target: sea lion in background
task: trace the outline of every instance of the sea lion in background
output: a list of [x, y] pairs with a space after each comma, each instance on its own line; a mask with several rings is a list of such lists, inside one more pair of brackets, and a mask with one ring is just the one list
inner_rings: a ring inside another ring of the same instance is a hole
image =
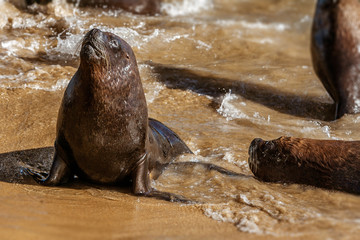
[[335, 102], [335, 119], [339, 118], [345, 114], [352, 114], [360, 112], [360, 24], [360, 4], [358, 0], [318, 0], [312, 26], [311, 41], [311, 51], [313, 66], [315, 72], [322, 82], [327, 91]]
[[104, 8], [102, 7], [113, 8], [120, 8], [133, 13], [138, 14], [142, 14], [155, 15], [160, 13], [161, 1], [162, 0], [67, 0], [67, 2], [78, 4], [79, 4], [79, 7], [99, 7]]
[[[160, 13], [161, 0], [67, 0], [67, 2], [76, 4], [80, 7], [93, 7], [117, 9], [118, 8], [124, 9], [126, 11], [131, 12], [137, 14], [142, 14], [155, 15]], [[26, 0], [26, 5], [30, 5], [34, 3], [42, 4], [46, 4], [52, 1], [50, 0]], [[11, 0], [14, 1], [16, 0]]]
[[158, 171], [177, 156], [184, 153], [192, 153], [183, 141], [170, 129], [158, 121], [148, 118], [147, 105], [134, 53], [129, 45], [121, 38], [111, 33], [93, 29], [86, 34], [83, 40], [80, 55], [80, 66], [66, 89], [58, 115], [54, 157], [51, 169], [47, 178], [43, 178], [42, 175], [29, 170], [28, 171], [40, 184], [49, 186], [64, 184], [70, 180], [76, 175], [80, 178], [96, 183], [105, 184], [117, 184], [128, 178], [132, 180], [132, 190], [134, 194], [176, 201], [185, 201], [182, 197], [169, 193], [156, 191], [150, 187], [150, 173]]
[[360, 141], [317, 140], [313, 139], [286, 137], [281, 137], [276, 140], [267, 141], [257, 138], [252, 141], [249, 148], [249, 157], [248, 161], [250, 169], [256, 177], [264, 181], [290, 183], [306, 184], [318, 187], [360, 194]]

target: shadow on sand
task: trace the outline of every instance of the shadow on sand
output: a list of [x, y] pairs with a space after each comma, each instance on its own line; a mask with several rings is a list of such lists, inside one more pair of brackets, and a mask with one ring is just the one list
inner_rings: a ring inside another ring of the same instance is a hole
[[49, 172], [52, 163], [52, 159], [54, 152], [54, 147], [44, 147], [42, 148], [32, 149], [26, 150], [22, 150], [5, 153], [0, 153], [0, 181], [15, 183], [36, 184], [32, 177], [26, 174], [25, 168], [35, 169], [42, 172]]
[[[217, 98], [222, 96], [228, 92], [239, 95], [247, 99], [283, 113], [305, 118], [310, 118], [329, 121], [334, 119], [334, 104], [321, 102], [315, 97], [309, 97], [305, 98], [285, 92], [280, 89], [269, 86], [260, 86], [254, 83], [244, 82], [240, 80], [234, 80], [223, 78], [218, 78], [210, 76], [199, 75], [186, 69], [163, 65], [150, 62], [145, 62], [153, 67], [153, 72], [158, 75], [158, 80], [163, 83], [169, 88], [175, 89], [190, 90], [197, 93], [210, 96]], [[214, 107], [218, 107], [220, 103], [214, 103]]]
[[[54, 147], [42, 147], [44, 148], [39, 148], [15, 151], [0, 154], [0, 181], [4, 182], [25, 184], [32, 185], [39, 185], [31, 176], [26, 173], [25, 169], [28, 168], [37, 171], [37, 172], [48, 173], [51, 167], [53, 161]], [[131, 187], [130, 183], [125, 181], [124, 183], [117, 186], [105, 186], [91, 183], [75, 178], [73, 181], [61, 186], [62, 187], [77, 189], [86, 189], [94, 187], [102, 189], [115, 189], [120, 192], [124, 193], [131, 194]]]

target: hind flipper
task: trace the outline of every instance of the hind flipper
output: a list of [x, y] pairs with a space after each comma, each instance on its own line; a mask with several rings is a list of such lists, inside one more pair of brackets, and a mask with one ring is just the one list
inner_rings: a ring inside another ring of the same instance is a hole
[[56, 148], [54, 155], [54, 157], [52, 165], [49, 174], [32, 170], [30, 169], [25, 169], [26, 172], [38, 183], [42, 185], [49, 186], [54, 186], [66, 183], [73, 177], [72, 171], [71, 170], [66, 163], [59, 155]]
[[182, 154], [188, 153], [192, 154], [192, 152], [184, 142], [180, 138], [178, 135], [162, 123], [154, 119], [149, 118], [149, 146], [148, 150], [149, 156], [149, 169], [151, 169], [151, 178], [156, 179], [160, 176], [164, 168], [170, 163], [178, 156]]
[[151, 197], [159, 199], [173, 202], [190, 203], [195, 203], [194, 201], [187, 199], [183, 196], [167, 192], [165, 192], [159, 191], [153, 188], [151, 188], [151, 183], [149, 173], [148, 171], [149, 167], [149, 159], [147, 155], [144, 155], [140, 160], [133, 173], [132, 174], [132, 184], [133, 182], [132, 190], [134, 194], [140, 196]]

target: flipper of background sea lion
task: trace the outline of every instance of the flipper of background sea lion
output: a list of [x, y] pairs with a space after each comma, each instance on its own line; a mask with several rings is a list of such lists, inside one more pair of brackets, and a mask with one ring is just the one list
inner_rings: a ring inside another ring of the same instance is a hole
[[314, 19], [312, 24], [311, 41], [311, 52], [313, 67], [316, 74], [331, 97], [334, 101], [335, 106], [335, 110], [334, 119], [338, 119], [338, 108], [340, 100], [339, 93], [337, 89], [335, 75], [335, 68], [333, 65], [332, 57], [332, 52], [335, 42], [334, 19], [330, 14], [333, 14], [332, 9], [336, 3], [334, 3], [330, 0], [328, 1], [318, 1], [316, 7]]
[[354, 24], [360, 22], [360, 3], [356, 0], [343, 0], [339, 1], [329, 0], [317, 0], [316, 9], [313, 21], [311, 37], [311, 52], [313, 65], [315, 72], [323, 84], [325, 88], [335, 103], [335, 119], [342, 117], [345, 114], [354, 114], [359, 113], [359, 108], [360, 90], [358, 87], [360, 83], [360, 72], [359, 68], [360, 58], [360, 53], [358, 50], [360, 42], [359, 35], [360, 28], [358, 24]]

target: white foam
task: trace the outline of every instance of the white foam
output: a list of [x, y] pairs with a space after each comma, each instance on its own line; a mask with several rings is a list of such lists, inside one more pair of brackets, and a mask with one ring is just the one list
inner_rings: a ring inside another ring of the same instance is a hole
[[[230, 120], [239, 119], [243, 119], [259, 121], [270, 122], [270, 115], [267, 116], [267, 120], [265, 117], [261, 116], [259, 112], [254, 112], [253, 116], [251, 117], [244, 113], [231, 102], [240, 98], [236, 95], [231, 93], [231, 91], [228, 93], [226, 93], [219, 108], [217, 110], [218, 113], [225, 117], [228, 121]], [[236, 102], [236, 103], [241, 105], [242, 106], [246, 106], [246, 102]]]
[[[234, 150], [230, 148], [225, 148], [221, 147], [213, 150], [216, 151], [223, 152], [224, 154], [223, 158], [222, 159], [227, 162], [235, 165], [239, 167], [242, 167], [247, 166], [247, 161], [240, 160], [240, 157], [236, 156], [233, 155]], [[215, 154], [214, 156], [215, 158], [217, 154]]]
[[67, 3], [66, 0], [52, 0], [53, 4], [50, 6], [53, 6], [54, 14], [55, 16], [64, 18], [68, 21], [79, 21], [78, 17], [81, 16], [86, 16], [88, 15], [87, 11], [82, 11], [79, 9], [70, 4]]
[[44, 84], [36, 83], [26, 83], [20, 88], [27, 88], [36, 90], [51, 91], [55, 91], [63, 89], [68, 85], [69, 80], [67, 79], [59, 79], [56, 83], [55, 85], [47, 86], [49, 87], [42, 85]]
[[[59, 35], [57, 38], [57, 42], [58, 40], [56, 47], [50, 50], [51, 51], [54, 51], [59, 53], [64, 54], [75, 56], [78, 56], [79, 54], [79, 46], [81, 41], [84, 36], [84, 34], [68, 34], [68, 35], [65, 39], [61, 39]], [[48, 51], [48, 55], [52, 55], [50, 51], [50, 53]]]
[[163, 3], [161, 7], [161, 10], [167, 14], [171, 16], [179, 16], [192, 14], [196, 13], [213, 8], [213, 1], [211, 0], [181, 0], [183, 1], [179, 1], [168, 3]]
[[245, 203], [249, 205], [251, 204], [249, 200], [246, 195], [242, 194], [239, 195], [241, 200]]
[[[217, 112], [221, 114], [223, 116], [228, 120], [231, 120], [239, 118], [249, 119], [249, 116], [248, 116], [235, 107], [232, 103], [231, 105], [231, 101], [234, 100], [238, 99], [238, 96], [234, 95], [236, 94], [231, 94], [231, 90], [229, 93], [226, 93], [219, 108], [218, 107]], [[247, 104], [245, 103], [244, 103], [245, 105]]]
[[198, 40], [196, 41], [198, 45], [195, 47], [199, 49], [199, 48], [203, 48], [207, 50], [207, 51], [211, 49], [212, 47], [211, 45], [207, 44], [204, 42], [200, 40]]
[[[54, 91], [60, 90], [66, 87], [70, 79], [62, 78], [58, 79], [55, 84], [47, 81], [39, 80], [49, 75], [48, 70], [41, 67], [36, 67], [29, 71], [25, 72], [21, 72], [17, 74], [11, 75], [0, 75], [0, 87], [7, 89], [31, 89], [35, 90]], [[55, 66], [56, 69], [60, 66]]]
[[17, 17], [13, 19], [12, 23], [12, 27], [13, 29], [26, 28], [31, 28], [37, 26], [39, 24], [35, 19], [31, 18], [30, 18]]
[[25, 49], [31, 51], [32, 53], [36, 53], [38, 51], [39, 47], [39, 42], [38, 42], [35, 40], [31, 41], [30, 44], [26, 44], [25, 40], [20, 38], [15, 40], [10, 40], [1, 42], [1, 47], [5, 49], [8, 56], [17, 56], [18, 51], [22, 51]]
[[[0, 7], [1, 11], [0, 18], [0, 29], [1, 29], [6, 26], [9, 22], [9, 18], [13, 19], [17, 17], [18, 16], [20, 11], [12, 4], [6, 1], [2, 0], [0, 0]], [[15, 2], [14, 0], [11, 2]], [[18, 5], [20, 4], [15, 4]]]
[[304, 23], [311, 22], [312, 19], [313, 18], [308, 15], [306, 15], [300, 19], [300, 23]]
[[279, 23], [272, 23], [266, 24], [259, 21], [255, 22], [241, 21], [239, 22], [243, 27], [251, 29], [271, 30], [275, 30], [281, 32], [290, 28], [287, 24]]
[[148, 76], [152, 74], [148, 72], [152, 71], [152, 67], [146, 64], [139, 64], [138, 66], [142, 81], [145, 90], [145, 95], [147, 103], [150, 104], [158, 97], [160, 93], [165, 87], [164, 85], [156, 81], [149, 81], [149, 77]]
[[170, 42], [183, 38], [187, 38], [191, 35], [187, 34], [182, 34], [184, 35], [176, 35], [165, 38], [164, 41], [169, 43]]
[[254, 42], [262, 44], [273, 44], [274, 42], [274, 40], [270, 38], [264, 38], [260, 39], [256, 39], [251, 41]]
[[233, 214], [230, 208], [228, 207], [224, 208], [223, 208], [217, 211], [216, 211], [211, 208], [207, 208], [204, 210], [204, 214], [209, 217], [215, 220], [225, 222], [235, 223], [235, 219], [236, 220], [233, 216]]
[[1, 42], [1, 47], [8, 50], [6, 52], [9, 56], [13, 55], [17, 55], [16, 54], [18, 50], [23, 48], [25, 43], [26, 42], [22, 39], [18, 40], [20, 41], [14, 40], [5, 41]]
[[262, 234], [265, 232], [263, 231], [262, 231], [253, 219], [250, 218], [256, 218], [256, 216], [249, 216], [251, 217], [246, 217], [242, 218], [238, 224], [236, 225], [239, 230], [245, 232], [257, 234]]
[[258, 225], [259, 219], [257, 215], [259, 211], [255, 209], [240, 211], [242, 212], [234, 212], [234, 210], [229, 207], [225, 207], [227, 206], [222, 204], [216, 205], [209, 205], [204, 209], [204, 213], [206, 216], [218, 221], [224, 222], [231, 223], [235, 224], [237, 228], [241, 231], [251, 233], [259, 234], [263, 234], [264, 232]]

